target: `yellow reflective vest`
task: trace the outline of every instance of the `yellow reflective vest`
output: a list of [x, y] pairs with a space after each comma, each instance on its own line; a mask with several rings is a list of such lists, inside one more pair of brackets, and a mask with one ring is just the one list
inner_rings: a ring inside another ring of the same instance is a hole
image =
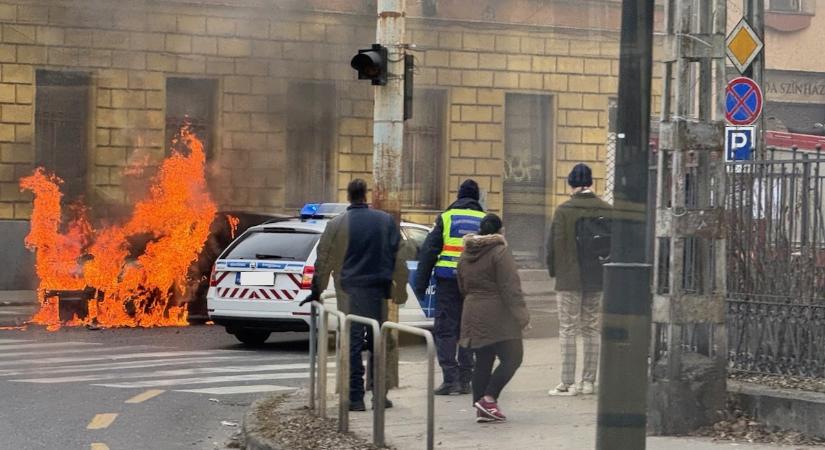
[[481, 219], [487, 214], [483, 212], [469, 209], [450, 209], [441, 214], [443, 229], [443, 243], [442, 250], [435, 265], [435, 275], [442, 278], [455, 278], [459, 259], [463, 251], [464, 247], [463, 239], [465, 235], [479, 232]]

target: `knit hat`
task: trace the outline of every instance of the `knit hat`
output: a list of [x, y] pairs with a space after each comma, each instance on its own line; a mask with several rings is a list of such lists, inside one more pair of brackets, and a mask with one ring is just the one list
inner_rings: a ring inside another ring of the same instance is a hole
[[480, 198], [480, 192], [478, 184], [472, 179], [466, 179], [460, 186], [458, 193], [458, 198], [469, 198], [478, 201]]
[[480, 228], [479, 235], [488, 235], [495, 234], [499, 232], [503, 226], [502, 219], [497, 215], [493, 213], [489, 213], [483, 217], [480, 223]]
[[588, 187], [592, 186], [592, 171], [586, 164], [580, 163], [573, 168], [568, 176], [568, 183], [572, 188], [584, 187]]

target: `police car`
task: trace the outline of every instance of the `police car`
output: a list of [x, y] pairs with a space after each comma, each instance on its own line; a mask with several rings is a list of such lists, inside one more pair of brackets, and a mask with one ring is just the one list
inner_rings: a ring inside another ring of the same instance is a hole
[[[226, 248], [217, 260], [211, 274], [207, 298], [208, 315], [215, 324], [223, 326], [241, 342], [252, 345], [263, 343], [274, 331], [309, 331], [310, 305], [298, 306], [310, 293], [318, 242], [330, 218], [346, 211], [347, 204], [328, 203], [307, 205], [302, 209], [300, 218], [263, 224], [249, 228]], [[400, 322], [425, 327], [432, 326], [432, 319], [427, 318], [408, 283], [407, 288], [408, 302], [399, 309]], [[428, 227], [402, 221], [401, 226], [402, 237], [420, 248], [429, 231]], [[335, 309], [335, 290], [331, 281], [322, 296], [328, 308]]]

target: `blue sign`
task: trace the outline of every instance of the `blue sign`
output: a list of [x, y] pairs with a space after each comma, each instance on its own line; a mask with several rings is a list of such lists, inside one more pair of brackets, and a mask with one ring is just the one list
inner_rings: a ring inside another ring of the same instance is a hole
[[762, 110], [763, 98], [761, 90], [757, 84], [751, 79], [746, 77], [737, 77], [730, 81], [726, 88], [726, 97], [725, 101], [726, 111], [726, 118], [729, 123], [733, 125], [749, 125], [755, 122], [760, 115]]
[[741, 127], [725, 127], [725, 162], [738, 161], [746, 161], [752, 159], [753, 150], [756, 148], [755, 135], [755, 127], [751, 126], [745, 126]]

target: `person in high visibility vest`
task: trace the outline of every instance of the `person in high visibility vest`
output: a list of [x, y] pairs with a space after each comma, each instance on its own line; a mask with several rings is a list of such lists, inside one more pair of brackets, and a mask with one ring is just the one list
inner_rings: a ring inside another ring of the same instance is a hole
[[473, 179], [467, 179], [460, 186], [457, 200], [437, 217], [434, 227], [421, 247], [415, 281], [415, 294], [421, 298], [425, 295], [431, 275], [435, 277], [436, 282], [435, 301], [434, 335], [439, 365], [443, 373], [443, 383], [435, 391], [435, 395], [471, 394], [470, 382], [472, 377], [473, 361], [471, 352], [458, 346], [463, 305], [463, 299], [457, 283], [457, 268], [459, 259], [463, 251], [463, 239], [465, 235], [479, 232], [481, 219], [486, 215], [480, 201], [480, 192], [478, 184]]

